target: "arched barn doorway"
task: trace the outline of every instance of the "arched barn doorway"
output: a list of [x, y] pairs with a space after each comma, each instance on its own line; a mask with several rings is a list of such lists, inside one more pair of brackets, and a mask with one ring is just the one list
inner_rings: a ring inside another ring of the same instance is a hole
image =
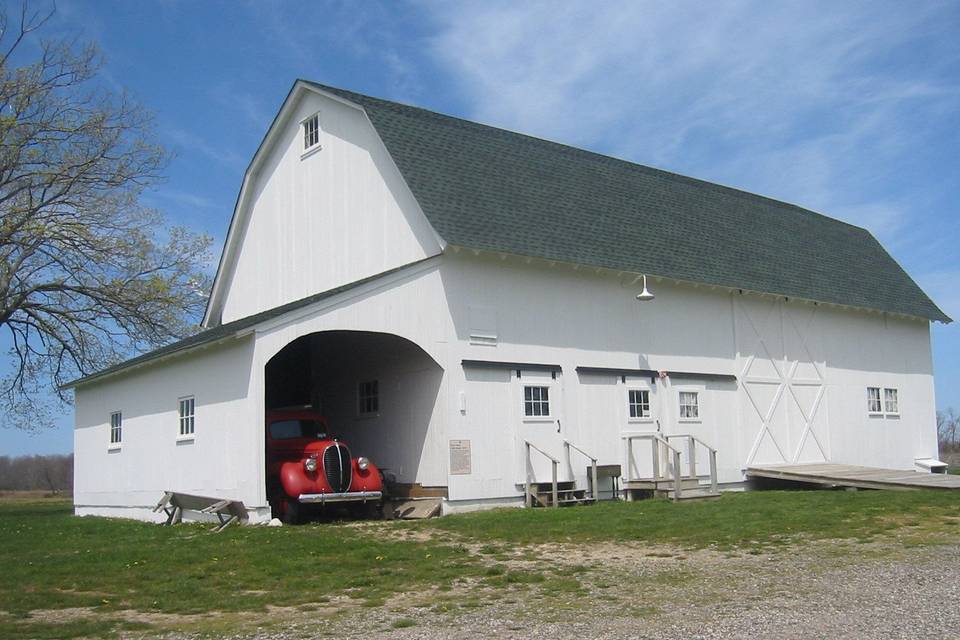
[[[446, 461], [440, 436], [430, 438], [431, 433], [436, 433], [441, 414], [438, 405], [443, 370], [436, 361], [413, 342], [392, 334], [345, 330], [313, 333], [294, 340], [273, 356], [265, 366], [264, 390], [266, 412], [287, 408], [313, 408], [327, 419], [331, 435], [346, 443], [352, 455], [367, 457], [383, 471], [392, 495], [446, 495]], [[267, 473], [268, 494], [271, 479]]]

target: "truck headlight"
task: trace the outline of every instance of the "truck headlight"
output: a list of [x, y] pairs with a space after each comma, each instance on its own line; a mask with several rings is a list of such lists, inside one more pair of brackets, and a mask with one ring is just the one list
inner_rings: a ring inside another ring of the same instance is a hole
[[313, 457], [304, 460], [304, 466], [307, 472], [312, 472], [316, 471], [317, 467], [317, 459]]
[[369, 460], [365, 457], [359, 457], [357, 460], [357, 465], [360, 470], [366, 470], [369, 465]]

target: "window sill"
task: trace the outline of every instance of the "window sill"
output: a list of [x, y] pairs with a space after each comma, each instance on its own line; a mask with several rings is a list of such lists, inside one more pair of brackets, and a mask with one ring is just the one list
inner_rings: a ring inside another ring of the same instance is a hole
[[881, 418], [885, 415], [881, 412], [869, 412], [867, 417], [874, 418]]
[[649, 424], [654, 422], [654, 419], [651, 417], [645, 417], [641, 418], [628, 418], [628, 423], [633, 424]]
[[118, 452], [122, 450], [122, 444], [118, 443], [114, 444], [112, 444], [108, 445], [107, 450], [109, 452]]
[[701, 423], [703, 419], [699, 418], [678, 418], [677, 422], [680, 423]]
[[184, 435], [176, 437], [176, 442], [178, 445], [183, 444], [191, 444], [195, 442], [195, 435]]
[[317, 144], [302, 152], [300, 159], [303, 160], [309, 157], [322, 150], [322, 145]]
[[892, 419], [898, 419], [901, 417], [900, 413], [886, 413], [885, 412], [884, 417]]
[[554, 418], [547, 416], [538, 416], [534, 417], [524, 417], [522, 421], [525, 423], [550, 423], [555, 422]]
[[374, 413], [367, 413], [357, 414], [356, 419], [359, 420], [366, 420], [375, 419], [380, 417], [380, 412]]

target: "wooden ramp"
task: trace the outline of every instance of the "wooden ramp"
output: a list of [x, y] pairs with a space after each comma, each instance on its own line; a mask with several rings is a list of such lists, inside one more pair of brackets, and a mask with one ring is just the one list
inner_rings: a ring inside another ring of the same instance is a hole
[[808, 464], [787, 464], [752, 466], [747, 468], [745, 473], [748, 478], [767, 478], [829, 486], [852, 487], [870, 489], [908, 490], [925, 489], [960, 490], [960, 476], [919, 472], [910, 470], [900, 470], [827, 463], [812, 463]]

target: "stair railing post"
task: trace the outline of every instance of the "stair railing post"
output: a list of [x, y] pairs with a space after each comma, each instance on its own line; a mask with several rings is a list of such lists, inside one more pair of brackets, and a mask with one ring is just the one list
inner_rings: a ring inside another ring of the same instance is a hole
[[718, 489], [717, 464], [716, 459], [717, 451], [712, 449], [710, 451], [710, 463], [711, 485], [711, 492], [717, 493]]
[[558, 495], [558, 463], [555, 459], [552, 462], [552, 499], [554, 508], [559, 508]]
[[626, 439], [627, 441], [627, 454], [626, 477], [628, 483], [632, 480], [632, 475], [631, 470], [633, 463], [633, 438], [628, 436]]
[[688, 448], [689, 474], [692, 478], [697, 478], [696, 467], [696, 439], [692, 436], [688, 436]]
[[660, 439], [656, 436], [651, 439], [652, 463], [652, 474], [654, 482], [660, 479]]
[[598, 483], [597, 462], [597, 458], [591, 458], [592, 482], [592, 497], [595, 503], [599, 503]]
[[680, 450], [673, 450], [674, 474], [674, 493], [675, 499], [679, 500], [681, 496], [682, 486], [682, 475], [680, 471]]
[[531, 456], [530, 446], [531, 446], [529, 442], [525, 442], [526, 455], [525, 458], [525, 504], [528, 509], [532, 507], [530, 472], [529, 466], [530, 464], [530, 454]]

